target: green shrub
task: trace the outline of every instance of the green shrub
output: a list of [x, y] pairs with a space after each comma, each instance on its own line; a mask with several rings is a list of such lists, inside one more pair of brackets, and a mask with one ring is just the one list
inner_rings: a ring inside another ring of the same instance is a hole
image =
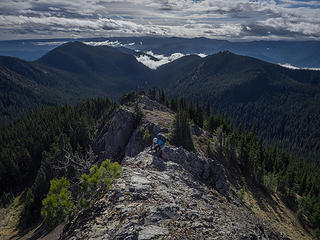
[[242, 201], [243, 201], [245, 192], [245, 187], [242, 187], [238, 192], [238, 198]]
[[143, 112], [139, 104], [137, 103], [139, 102], [135, 102], [133, 111], [135, 120], [137, 121], [135, 122], [139, 122], [142, 118], [143, 116]]
[[318, 229], [314, 230], [314, 235], [316, 238], [316, 239], [320, 240], [320, 228], [316, 228]]
[[304, 222], [304, 209], [300, 207], [296, 213], [295, 214], [299, 221]]
[[11, 192], [7, 193], [3, 193], [3, 194], [0, 198], [0, 209], [1, 207], [5, 208], [6, 207], [13, 202], [14, 196]]
[[143, 139], [145, 142], [150, 141], [150, 136], [151, 138], [149, 130], [146, 128], [144, 130], [144, 134]]
[[74, 208], [74, 204], [71, 199], [71, 192], [69, 189], [70, 184], [68, 179], [63, 177], [60, 179], [54, 179], [50, 181], [50, 189], [48, 194], [46, 198], [42, 202], [43, 206], [41, 210], [41, 214], [47, 227], [51, 230], [65, 219], [67, 215], [68, 215], [72, 212]]
[[118, 178], [122, 175], [122, 170], [121, 165], [116, 162], [112, 163], [108, 159], [101, 163], [103, 164], [99, 167], [95, 164], [90, 170], [89, 174], [83, 174], [81, 177], [81, 191], [80, 204], [83, 208], [89, 206], [92, 201], [99, 197], [104, 190], [109, 190], [113, 180]]

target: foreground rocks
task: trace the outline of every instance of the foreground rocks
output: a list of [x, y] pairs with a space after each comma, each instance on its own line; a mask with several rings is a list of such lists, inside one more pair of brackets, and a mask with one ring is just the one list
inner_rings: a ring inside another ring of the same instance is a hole
[[[167, 239], [283, 239], [280, 234], [275, 233], [266, 226], [258, 221], [247, 209], [235, 203], [231, 196], [227, 198], [212, 188], [217, 186], [216, 179], [223, 181], [218, 177], [214, 177], [214, 166], [219, 167], [207, 159], [197, 158], [195, 154], [186, 152], [182, 149], [168, 148], [164, 151], [167, 155], [166, 160], [153, 156], [145, 150], [134, 157], [126, 157], [123, 161], [123, 176], [114, 183], [111, 191], [90, 208], [79, 213], [77, 217], [66, 226], [60, 239]], [[196, 159], [200, 162], [190, 162]], [[214, 186], [209, 184], [215, 182]]]
[[196, 177], [197, 179], [206, 181], [209, 185], [215, 186], [216, 190], [225, 197], [229, 197], [229, 191], [228, 193], [229, 185], [227, 180], [225, 168], [219, 163], [211, 159], [205, 158], [200, 156], [193, 152], [189, 152], [185, 150], [181, 147], [177, 149], [178, 148], [173, 148], [165, 147], [163, 151], [164, 158], [171, 161], [175, 162], [184, 167], [184, 169], [188, 171]]

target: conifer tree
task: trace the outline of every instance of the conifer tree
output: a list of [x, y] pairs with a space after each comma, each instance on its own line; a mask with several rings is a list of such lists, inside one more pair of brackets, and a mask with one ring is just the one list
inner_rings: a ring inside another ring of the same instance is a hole
[[207, 151], [206, 149], [207, 157], [212, 159], [214, 156], [214, 155], [211, 149], [210, 145], [210, 141], [208, 141], [207, 146]]
[[164, 90], [162, 89], [160, 90], [159, 91], [159, 100], [161, 103], [165, 103], [165, 97]]
[[150, 98], [150, 99], [155, 100], [156, 96], [156, 89], [154, 88], [150, 89], [149, 88], [148, 94]]
[[177, 111], [177, 107], [178, 103], [177, 105], [177, 99], [176, 98], [172, 98], [170, 102], [170, 109], [173, 111]]
[[198, 103], [196, 106], [196, 121], [195, 121], [198, 126], [202, 128], [203, 126], [203, 112], [201, 107]]
[[208, 118], [210, 116], [211, 112], [210, 102], [209, 97], [206, 104], [206, 117]]
[[190, 127], [190, 122], [187, 111], [180, 108], [176, 114], [176, 115], [174, 123], [174, 127], [173, 132], [171, 136], [171, 141], [174, 145], [183, 147], [187, 150], [189, 151], [193, 151], [194, 149]]
[[190, 119], [193, 120], [194, 120], [195, 116], [195, 111], [192, 100], [191, 100], [189, 104], [189, 109], [188, 107], [189, 115]]
[[135, 102], [134, 107], [134, 115], [136, 122], [139, 122], [143, 116], [143, 112], [141, 108], [138, 103], [139, 102]]

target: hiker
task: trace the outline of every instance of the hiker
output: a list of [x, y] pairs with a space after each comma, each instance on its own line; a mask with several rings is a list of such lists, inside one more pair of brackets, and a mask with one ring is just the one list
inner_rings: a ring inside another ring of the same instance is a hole
[[160, 133], [159, 132], [153, 140], [152, 149], [153, 149], [157, 152], [159, 152], [159, 156], [162, 157], [162, 149], [164, 148], [166, 140], [166, 137], [162, 134]]
[[155, 137], [154, 136], [151, 148], [151, 150], [156, 149], [158, 141], [159, 140]]

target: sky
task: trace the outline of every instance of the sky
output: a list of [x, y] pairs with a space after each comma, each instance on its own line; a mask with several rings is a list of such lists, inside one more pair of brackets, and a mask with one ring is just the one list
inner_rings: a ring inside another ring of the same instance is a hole
[[240, 40], [320, 40], [320, 0], [178, 0], [52, 0], [0, 0], [0, 40], [21, 39], [70, 38], [128, 36], [172, 36], [192, 38], [197, 37], [205, 37], [215, 39]]

